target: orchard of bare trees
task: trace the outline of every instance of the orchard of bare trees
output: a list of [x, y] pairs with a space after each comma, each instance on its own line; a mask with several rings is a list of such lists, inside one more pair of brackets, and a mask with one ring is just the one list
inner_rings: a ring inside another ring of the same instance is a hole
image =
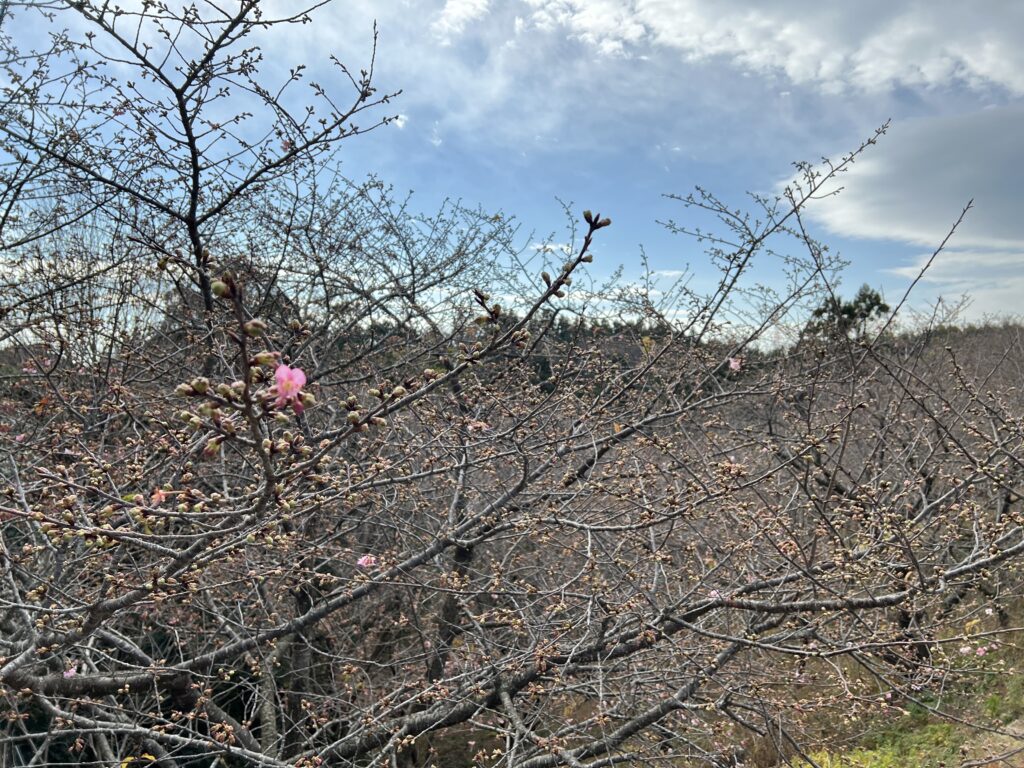
[[[753, 198], [749, 215], [704, 190], [678, 200], [678, 236], [699, 235], [720, 278], [711, 290], [602, 285], [587, 270], [614, 211], [572, 209], [572, 250], [530, 250], [513, 220], [453, 204], [426, 216], [380, 181], [352, 182], [338, 174], [336, 156], [393, 118], [392, 95], [375, 89], [373, 61], [335, 66], [334, 90], [307, 81], [300, 61], [278, 82], [261, 72], [260, 39], [308, 19], [306, 11], [273, 17], [255, 0], [200, 4], [10, 1], [0, 36], [0, 766], [316, 767], [321, 766], [767, 766], [805, 759], [823, 723], [852, 736], [887, 709], [916, 705], [942, 712], [946, 694], [989, 670], [1015, 629], [1024, 554], [1022, 340], [1015, 326], [958, 332], [936, 318], [902, 322], [908, 299], [864, 291], [848, 302], [834, 288], [840, 264], [804, 229], [804, 208], [877, 139], [831, 163], [798, 166], [798, 177], [778, 199]], [[756, 285], [753, 264], [785, 276], [783, 288]], [[714, 231], [693, 231], [690, 215], [716, 216]], [[27, 25], [34, 29], [32, 45], [13, 42]]]

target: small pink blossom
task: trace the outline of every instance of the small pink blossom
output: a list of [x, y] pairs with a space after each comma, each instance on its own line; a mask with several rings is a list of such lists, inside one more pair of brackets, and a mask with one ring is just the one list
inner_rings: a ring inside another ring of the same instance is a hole
[[729, 370], [735, 372], [742, 370], [743, 364], [743, 357], [729, 357], [727, 360]]
[[282, 151], [287, 152], [291, 151], [293, 147], [293, 142], [289, 139], [283, 139], [281, 142], [281, 147]]
[[275, 374], [276, 386], [273, 391], [276, 395], [275, 406], [284, 407], [290, 403], [296, 414], [301, 414], [303, 410], [302, 395], [301, 390], [307, 380], [304, 371], [299, 368], [293, 368], [284, 364], [277, 366]]
[[356, 562], [357, 566], [361, 568], [369, 568], [374, 567], [377, 563], [377, 557], [371, 554], [367, 554], [360, 557]]
[[987, 607], [984, 612], [988, 616], [990, 616], [994, 614], [994, 609], [990, 607]]
[[986, 654], [987, 650], [983, 645], [982, 647], [978, 647], [975, 652], [977, 656], [983, 656]]
[[959, 648], [959, 653], [962, 655], [970, 655], [973, 651], [972, 647], [968, 645], [964, 645]]
[[25, 433], [21, 433], [17, 435], [14, 438], [16, 442], [24, 442], [26, 439], [26, 435]]
[[481, 432], [488, 431], [492, 428], [488, 423], [480, 420], [473, 420], [468, 423], [467, 428], [468, 432]]
[[151, 496], [151, 504], [155, 506], [159, 506], [165, 502], [167, 498], [167, 494], [162, 488], [158, 488], [154, 490]]
[[76, 667], [72, 667], [65, 670], [62, 675], [65, 679], [71, 678], [77, 676], [77, 671]]

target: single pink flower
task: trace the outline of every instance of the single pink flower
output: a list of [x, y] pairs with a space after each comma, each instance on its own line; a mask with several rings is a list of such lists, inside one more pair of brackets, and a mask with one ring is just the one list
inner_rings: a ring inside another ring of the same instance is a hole
[[74, 677], [77, 675], [77, 671], [76, 667], [72, 667], [65, 670], [62, 675], [65, 679]]
[[296, 414], [301, 414], [303, 410], [302, 395], [301, 390], [307, 380], [304, 371], [299, 368], [293, 368], [284, 364], [277, 366], [275, 374], [276, 383], [275, 392], [276, 396], [275, 405], [279, 407], [284, 407], [290, 403]]
[[962, 655], [970, 655], [973, 649], [969, 645], [964, 645], [959, 648], [959, 653]]
[[357, 566], [361, 568], [369, 568], [374, 567], [377, 563], [377, 557], [371, 554], [367, 554], [359, 558], [356, 562]]
[[743, 357], [728, 357], [728, 366], [730, 371], [737, 372], [741, 370], [743, 366]]
[[151, 505], [158, 506], [165, 502], [167, 498], [167, 494], [162, 488], [158, 488], [151, 494]]
[[987, 650], [984, 646], [977, 648], [976, 653], [977, 656], [983, 656], [986, 654]]

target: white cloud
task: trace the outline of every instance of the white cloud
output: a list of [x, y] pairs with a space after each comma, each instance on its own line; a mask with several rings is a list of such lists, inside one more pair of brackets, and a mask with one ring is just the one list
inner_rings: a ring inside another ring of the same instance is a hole
[[878, 91], [902, 87], [941, 87], [957, 82], [975, 89], [995, 87], [1024, 95], [1024, 47], [1021, 40], [1024, 27], [1024, 4], [1013, 0], [994, 0], [981, 7], [958, 0], [863, 0], [857, 3], [826, 3], [807, 0], [780, 0], [769, 4], [747, 0], [721, 0], [711, 3], [700, 0], [526, 0], [533, 8], [532, 21], [541, 29], [561, 28], [604, 52], [621, 52], [630, 46], [655, 44], [675, 50], [692, 62], [719, 56], [752, 73], [780, 73], [793, 83], [816, 86], [831, 93], [851, 89]]
[[967, 248], [1024, 250], [1024, 220], [1020, 215], [1020, 169], [1024, 167], [1024, 143], [1020, 139], [1020, 126], [1024, 124], [1024, 105], [1012, 105], [962, 115], [912, 119], [898, 123], [839, 180], [844, 189], [841, 194], [818, 205], [811, 214], [834, 233], [855, 237], [896, 240], [923, 246], [936, 246], [970, 198], [975, 206], [956, 235], [956, 246]]
[[914, 278], [947, 233], [970, 198], [974, 206], [922, 280], [928, 293], [952, 296], [969, 293], [976, 299], [972, 311], [979, 314], [995, 311], [1019, 312], [1021, 291], [1024, 287], [1024, 219], [1020, 214], [1021, 198], [1019, 172], [1024, 166], [1024, 144], [1020, 140], [1020, 126], [1024, 124], [1024, 104], [983, 110], [967, 115], [921, 118], [898, 123], [838, 181], [844, 188], [839, 195], [819, 202], [808, 214], [832, 233], [848, 237], [900, 242], [927, 249], [909, 263], [893, 264], [885, 271], [906, 280]]
[[440, 133], [439, 123], [435, 122], [433, 125], [429, 141], [434, 147], [440, 147], [443, 142], [443, 139]]
[[431, 25], [432, 31], [441, 39], [443, 44], [450, 45], [453, 39], [461, 35], [468, 25], [480, 19], [487, 14], [489, 7], [489, 0], [447, 0], [437, 19]]

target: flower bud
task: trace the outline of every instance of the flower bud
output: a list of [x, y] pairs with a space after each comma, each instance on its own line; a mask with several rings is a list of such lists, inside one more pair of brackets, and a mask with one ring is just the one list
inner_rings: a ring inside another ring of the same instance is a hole
[[265, 351], [261, 351], [252, 358], [252, 364], [257, 365], [271, 365], [277, 362], [280, 356], [279, 352]]
[[350, 411], [347, 415], [347, 419], [349, 423], [353, 425], [358, 424], [361, 420], [361, 414], [357, 411]]
[[584, 220], [590, 225], [593, 221], [593, 213], [589, 210], [583, 210], [583, 216]]
[[382, 393], [380, 389], [374, 388], [368, 389], [368, 394], [372, 397], [380, 399], [382, 398]]
[[230, 298], [232, 295], [232, 290], [229, 284], [221, 280], [214, 280], [211, 284], [211, 291], [213, 295], [219, 298]]
[[208, 391], [210, 382], [206, 377], [197, 377], [190, 382], [191, 387], [197, 394], [204, 394]]
[[259, 335], [267, 330], [267, 325], [262, 320], [254, 319], [245, 323], [243, 327], [245, 332], [249, 336], [255, 336]]
[[195, 392], [193, 388], [190, 384], [182, 383], [177, 386], [174, 391], [176, 395], [184, 397], [194, 396]]
[[392, 397], [397, 398], [401, 398], [407, 394], [407, 390], [402, 386], [396, 386], [391, 393]]
[[308, 408], [314, 406], [316, 402], [315, 396], [311, 393], [307, 392], [303, 392], [301, 396], [301, 403], [304, 408]]

